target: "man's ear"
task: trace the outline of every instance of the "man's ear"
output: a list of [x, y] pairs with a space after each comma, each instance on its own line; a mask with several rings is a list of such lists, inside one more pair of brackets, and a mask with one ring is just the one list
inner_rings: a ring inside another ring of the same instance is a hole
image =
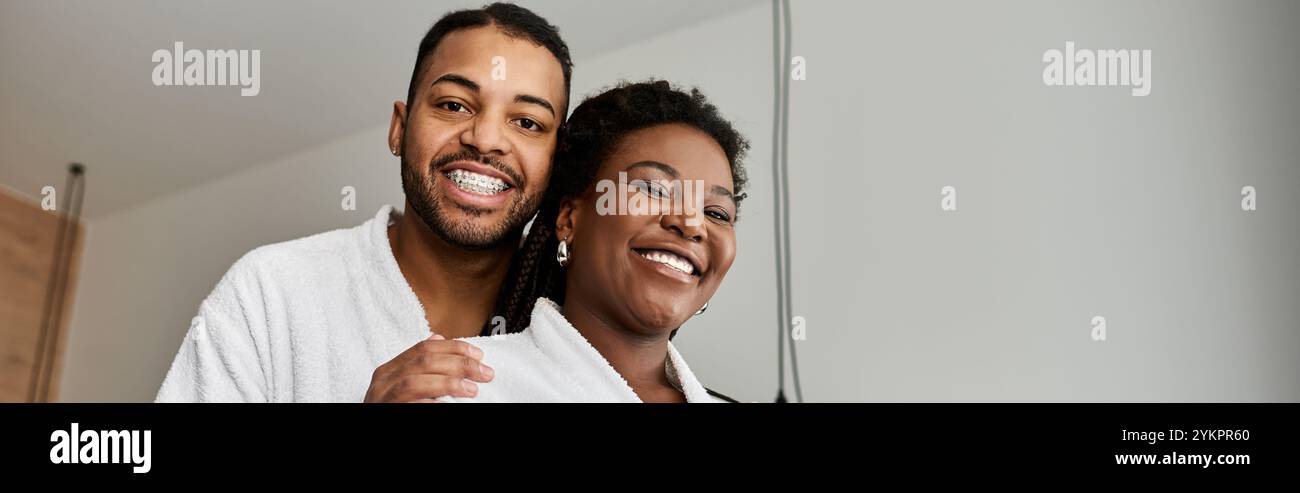
[[406, 113], [407, 109], [405, 103], [401, 101], [394, 101], [393, 108], [388, 139], [388, 146], [392, 154], [396, 156], [400, 156], [402, 151], [403, 138], [406, 119]]
[[555, 229], [558, 240], [559, 239], [569, 238], [569, 242], [572, 244], [575, 233], [576, 224], [579, 222], [581, 200], [574, 198], [566, 198], [561, 200], [559, 209], [556, 220]]

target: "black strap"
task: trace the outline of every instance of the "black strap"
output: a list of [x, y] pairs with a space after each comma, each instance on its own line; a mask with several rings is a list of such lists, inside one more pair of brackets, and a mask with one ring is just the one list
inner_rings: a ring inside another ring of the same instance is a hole
[[709, 395], [716, 397], [725, 401], [729, 403], [738, 403], [740, 402], [730, 397], [715, 391], [706, 387], [705, 389]]

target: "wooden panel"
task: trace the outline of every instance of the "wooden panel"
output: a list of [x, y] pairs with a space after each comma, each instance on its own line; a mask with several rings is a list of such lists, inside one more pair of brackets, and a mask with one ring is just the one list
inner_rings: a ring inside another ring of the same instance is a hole
[[[29, 199], [16, 197], [0, 186], [0, 402], [22, 402], [27, 401], [40, 327], [54, 254], [58, 220], [53, 213], [44, 211]], [[49, 400], [57, 400], [63, 353], [70, 321], [82, 243], [85, 237], [83, 224], [78, 224], [69, 269], [63, 313], [58, 331], [53, 370], [50, 381]]]

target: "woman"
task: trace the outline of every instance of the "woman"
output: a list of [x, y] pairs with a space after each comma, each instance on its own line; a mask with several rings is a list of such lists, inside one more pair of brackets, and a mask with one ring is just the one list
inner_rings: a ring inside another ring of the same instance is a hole
[[497, 313], [504, 315], [506, 329], [523, 332], [466, 339], [483, 351], [482, 362], [495, 370], [495, 379], [479, 386], [475, 398], [443, 398], [447, 401], [510, 402], [713, 402], [731, 400], [702, 387], [668, 339], [689, 318], [703, 311], [732, 264], [736, 251], [735, 223], [745, 177], [740, 161], [749, 144], [699, 91], [681, 92], [662, 80], [618, 86], [583, 102], [572, 114], [556, 153], [550, 187], [499, 297]]

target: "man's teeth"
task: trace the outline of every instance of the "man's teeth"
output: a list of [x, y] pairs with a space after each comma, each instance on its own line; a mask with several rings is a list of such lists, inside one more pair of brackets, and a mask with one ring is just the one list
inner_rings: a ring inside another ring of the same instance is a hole
[[483, 195], [494, 195], [508, 189], [509, 185], [505, 182], [497, 178], [472, 172], [462, 169], [454, 169], [445, 174], [460, 189], [473, 193]]
[[689, 275], [693, 275], [695, 270], [690, 261], [678, 255], [669, 252], [658, 250], [640, 251], [640, 255], [649, 260], [663, 264]]

